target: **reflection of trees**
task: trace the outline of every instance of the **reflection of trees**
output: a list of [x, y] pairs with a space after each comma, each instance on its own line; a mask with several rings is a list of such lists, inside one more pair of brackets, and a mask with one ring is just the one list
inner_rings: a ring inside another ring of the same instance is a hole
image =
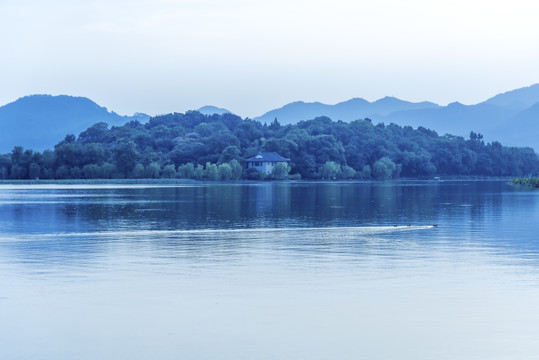
[[[265, 228], [400, 225], [410, 224], [419, 225], [441, 224], [439, 233], [457, 240], [462, 233], [466, 240], [483, 241], [506, 240], [513, 244], [529, 241], [529, 236], [522, 239], [506, 239], [509, 226], [517, 233], [526, 220], [520, 215], [524, 213], [537, 214], [537, 197], [507, 195], [507, 185], [501, 182], [415, 183], [370, 183], [334, 182], [320, 183], [264, 182], [241, 184], [217, 184], [182, 187], [73, 190], [30, 192], [23, 202], [0, 206], [2, 232], [33, 240], [8, 245], [28, 258], [46, 254], [46, 258], [76, 257], [103, 251], [103, 243], [119, 241], [134, 246], [149, 246], [167, 251], [186, 252], [185, 256], [202, 256], [210, 252], [237, 253], [251, 241], [271, 241], [266, 232], [244, 234], [238, 233], [173, 233], [166, 235], [113, 235], [118, 231]], [[291, 234], [279, 233], [275, 238], [298, 246], [309, 242], [309, 233], [295, 232]], [[38, 234], [90, 233], [96, 236], [68, 236], [46, 237]], [[98, 235], [109, 231], [112, 235]]]
[[71, 198], [60, 198], [60, 202], [43, 203], [38, 205], [14, 205], [3, 215], [4, 219], [12, 218], [14, 224], [41, 224], [43, 231], [52, 230], [63, 232], [82, 232], [112, 229], [159, 229], [173, 229], [236, 228], [262, 226], [267, 223], [301, 226], [323, 226], [331, 224], [359, 226], [366, 224], [377, 225], [436, 222], [440, 214], [463, 214], [461, 205], [471, 204], [466, 210], [472, 218], [478, 220], [485, 216], [485, 211], [500, 211], [502, 199], [501, 190], [503, 183], [488, 183], [490, 187], [495, 187], [492, 192], [484, 192], [485, 183], [473, 182], [468, 184], [430, 183], [384, 183], [306, 183], [268, 182], [241, 184], [215, 184], [198, 186], [84, 190], [70, 190]]
[[290, 216], [291, 198], [291, 190], [290, 183], [276, 182], [270, 183], [261, 183], [253, 185], [246, 185], [246, 197], [243, 198], [243, 202], [246, 206], [242, 210], [242, 217], [245, 222], [241, 225], [246, 225], [250, 227], [261, 227], [265, 226], [274, 227], [282, 226]]
[[100, 194], [86, 202], [78, 203], [66, 203], [59, 210], [68, 222], [73, 218], [81, 217], [93, 227], [105, 229], [131, 229], [135, 230], [148, 229], [160, 230], [169, 229], [211, 228], [219, 227], [221, 223], [233, 222], [241, 217], [241, 198], [242, 190], [241, 186], [212, 185], [212, 186], [123, 189], [113, 190]]

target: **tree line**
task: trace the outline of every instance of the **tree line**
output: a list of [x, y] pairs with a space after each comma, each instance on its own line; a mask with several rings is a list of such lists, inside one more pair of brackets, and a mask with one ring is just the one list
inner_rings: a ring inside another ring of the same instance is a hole
[[0, 155], [0, 179], [101, 179], [124, 178], [176, 178], [218, 180], [259, 179], [267, 176], [246, 168], [245, 159], [255, 156], [259, 152], [276, 152], [292, 161], [288, 164], [280, 164], [270, 178], [318, 179], [342, 179], [359, 178], [363, 179], [418, 178], [447, 175], [508, 176], [527, 176], [539, 172], [539, 158], [532, 148], [505, 147], [497, 141], [486, 143], [480, 133], [471, 132], [468, 139], [448, 134], [441, 136], [434, 131], [421, 127], [415, 129], [409, 126], [374, 124], [368, 119], [356, 120], [348, 123], [323, 117], [284, 126], [276, 119], [270, 124], [263, 123], [229, 114], [207, 116], [195, 111], [154, 116], [145, 125], [137, 121], [131, 121], [122, 126], [109, 126], [102, 122], [94, 125], [77, 136], [69, 134], [51, 150], [39, 152], [17, 146], [8, 154]]

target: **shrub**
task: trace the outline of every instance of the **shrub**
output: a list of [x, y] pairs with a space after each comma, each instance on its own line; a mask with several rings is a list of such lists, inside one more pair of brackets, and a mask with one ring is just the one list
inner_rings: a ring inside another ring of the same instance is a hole
[[386, 180], [391, 178], [396, 169], [396, 165], [388, 157], [384, 157], [374, 163], [373, 168], [373, 175], [375, 179], [380, 180]]
[[272, 177], [275, 179], [283, 179], [287, 177], [291, 169], [286, 162], [279, 162], [273, 167], [272, 172]]

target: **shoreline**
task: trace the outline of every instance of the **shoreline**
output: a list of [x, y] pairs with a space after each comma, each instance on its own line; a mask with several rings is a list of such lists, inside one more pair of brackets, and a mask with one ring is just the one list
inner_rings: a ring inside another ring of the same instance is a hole
[[370, 179], [349, 179], [327, 180], [323, 179], [307, 180], [242, 180], [224, 181], [220, 180], [216, 181], [206, 180], [178, 179], [66, 179], [56, 180], [52, 179], [42, 180], [0, 180], [0, 185], [168, 185], [175, 186], [173, 185], [218, 184], [249, 184], [272, 183], [361, 183], [365, 184], [406, 183], [412, 182], [429, 183], [457, 182], [464, 181], [505, 181], [510, 182], [514, 177], [490, 177], [468, 176], [449, 176], [442, 177], [438, 180], [419, 178], [403, 178], [386, 180], [382, 181]]

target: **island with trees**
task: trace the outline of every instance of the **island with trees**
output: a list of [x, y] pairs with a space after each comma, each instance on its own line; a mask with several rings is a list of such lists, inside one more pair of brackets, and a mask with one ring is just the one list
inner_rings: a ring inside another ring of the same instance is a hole
[[[539, 158], [532, 148], [507, 147], [496, 141], [485, 142], [482, 135], [472, 131], [468, 139], [447, 134], [442, 135], [423, 127], [413, 128], [409, 126], [374, 124], [368, 118], [350, 122], [336, 121], [323, 117], [284, 126], [276, 119], [269, 124], [242, 118], [233, 114], [204, 115], [196, 111], [155, 116], [146, 123], [131, 121], [122, 126], [109, 126], [102, 122], [95, 124], [77, 136], [69, 134], [52, 149], [41, 152], [16, 146], [10, 153], [0, 155], [0, 179], [18, 180], [23, 179], [106, 179], [127, 178], [140, 179], [173, 178], [204, 180], [273, 179], [360, 179], [431, 178], [441, 176], [523, 177], [539, 173]], [[245, 165], [245, 160], [260, 152], [275, 152], [291, 161], [287, 164], [279, 164], [269, 176]]]

